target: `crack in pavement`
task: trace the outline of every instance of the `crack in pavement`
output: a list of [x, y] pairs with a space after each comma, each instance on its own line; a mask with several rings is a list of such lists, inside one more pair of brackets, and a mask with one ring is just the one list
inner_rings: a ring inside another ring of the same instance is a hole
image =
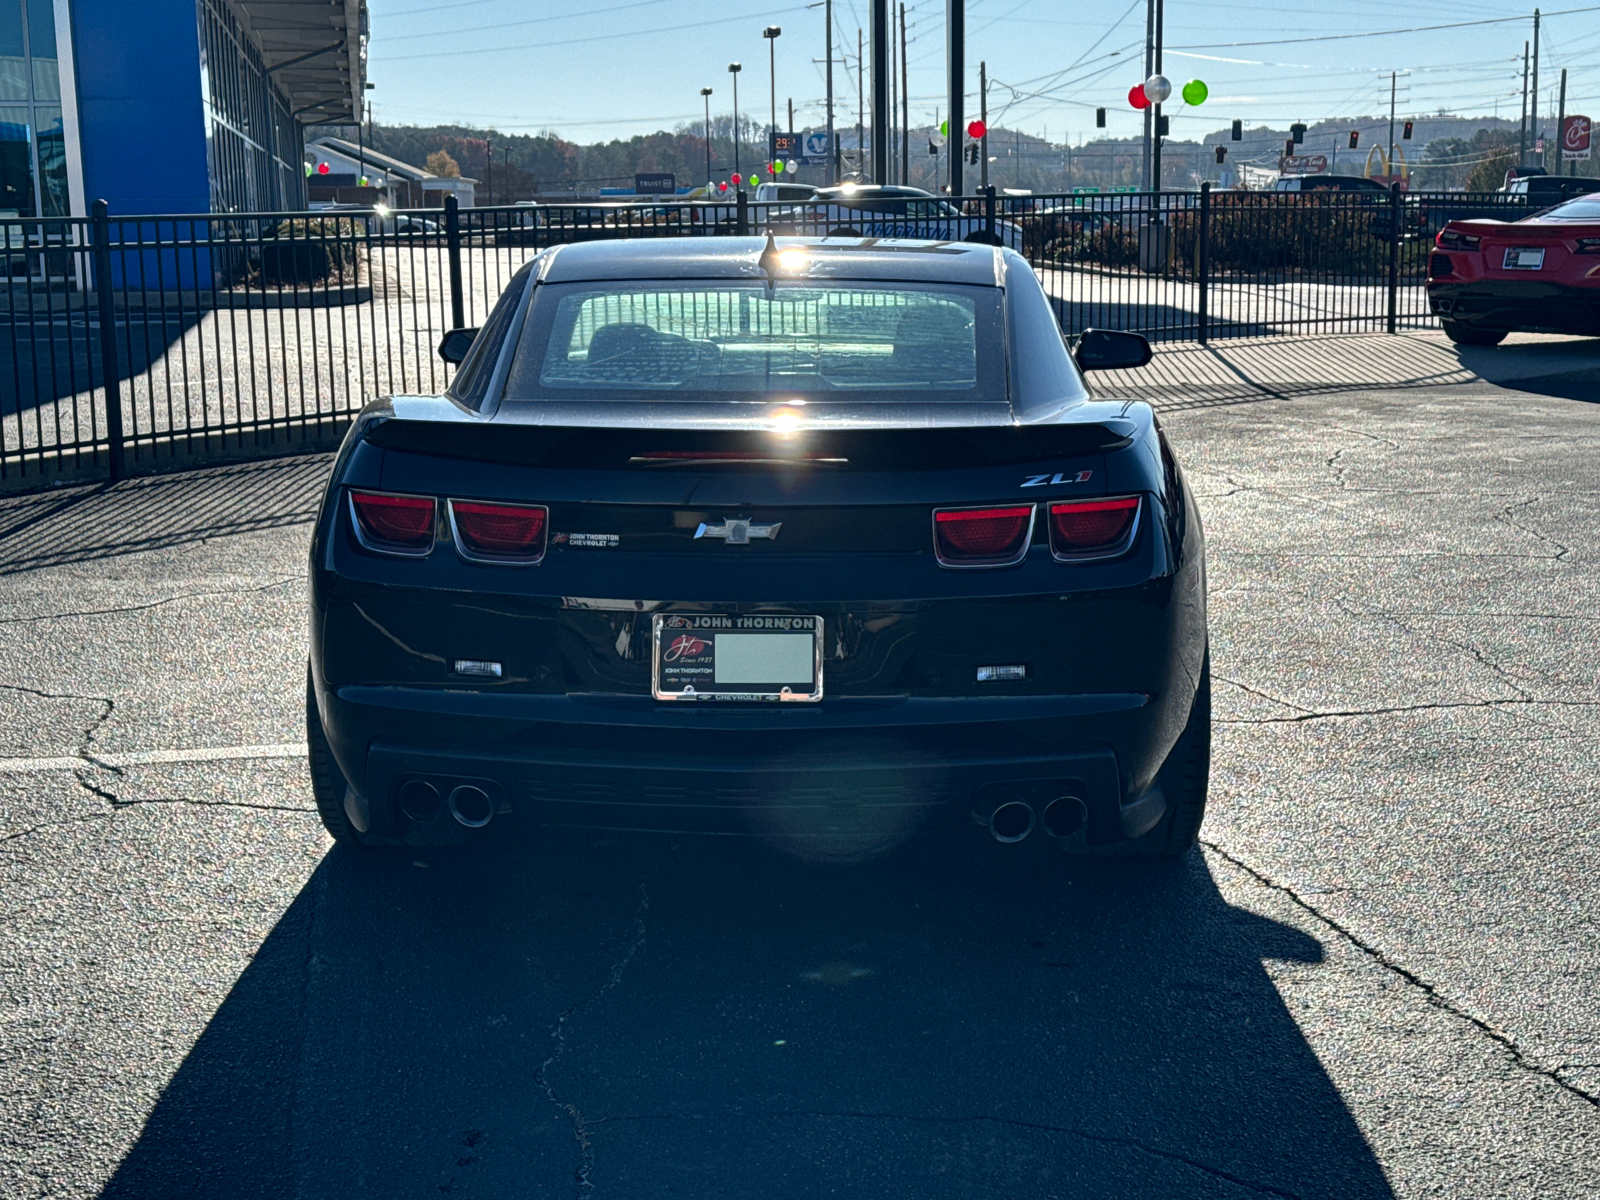
[[1295, 716], [1254, 718], [1216, 718], [1216, 723], [1234, 725], [1290, 723], [1302, 723], [1316, 720], [1398, 714], [1418, 711], [1460, 709], [1496, 709], [1502, 706], [1532, 705], [1569, 707], [1600, 708], [1600, 701], [1557, 700], [1528, 697], [1452, 702], [1434, 702], [1353, 710], [1307, 711]]
[[1265, 887], [1283, 894], [1298, 907], [1337, 934], [1373, 962], [1421, 991], [1430, 1005], [1469, 1025], [1503, 1049], [1516, 1066], [1551, 1081], [1564, 1091], [1594, 1108], [1600, 1109], [1600, 1094], [1583, 1089], [1562, 1078], [1559, 1073], [1564, 1067], [1548, 1068], [1533, 1062], [1511, 1037], [1498, 1031], [1486, 1021], [1462, 1009], [1443, 996], [1436, 987], [1416, 973], [1396, 962], [1374, 945], [1300, 896], [1294, 888], [1273, 879], [1212, 841], [1201, 839], [1200, 844]]
[[1496, 518], [1529, 535], [1542, 543], [1556, 548], [1557, 553], [1551, 557], [1553, 561], [1564, 561], [1572, 548], [1514, 519], [1512, 510], [1531, 507], [1541, 497], [1529, 497], [1507, 506], [1502, 512], [1501, 516]]
[[300, 581], [303, 577], [299, 575], [281, 577], [265, 584], [244, 587], [213, 589], [175, 595], [144, 603], [90, 610], [79, 610], [15, 617], [0, 617], [0, 625], [23, 624], [90, 616], [112, 615], [142, 611], [189, 599], [263, 592]]
[[631, 1115], [598, 1119], [597, 1123], [653, 1120], [803, 1118], [897, 1121], [925, 1124], [970, 1124], [985, 1123], [1040, 1132], [1068, 1135], [1099, 1144], [1129, 1148], [1163, 1160], [1179, 1163], [1252, 1192], [1279, 1197], [1285, 1200], [1300, 1200], [1299, 1194], [1265, 1183], [1248, 1179], [1176, 1151], [1159, 1148], [1124, 1135], [1100, 1134], [1078, 1128], [985, 1114], [957, 1116], [937, 1116], [851, 1110], [777, 1110], [756, 1112], [743, 1111], [700, 1113], [690, 1117], [671, 1114]]
[[547, 1074], [564, 1054], [567, 1046], [567, 1023], [618, 986], [628, 965], [645, 943], [647, 934], [646, 920], [650, 904], [647, 881], [655, 866], [645, 872], [638, 884], [639, 899], [635, 914], [634, 936], [621, 955], [612, 965], [604, 982], [588, 995], [577, 1001], [560, 1014], [549, 1029], [553, 1048], [534, 1076], [551, 1103], [568, 1118], [580, 1153], [579, 1165], [575, 1172], [576, 1194], [580, 1198], [592, 1195], [594, 1187], [590, 1177], [595, 1166], [595, 1155], [588, 1119], [574, 1103], [560, 1099]]

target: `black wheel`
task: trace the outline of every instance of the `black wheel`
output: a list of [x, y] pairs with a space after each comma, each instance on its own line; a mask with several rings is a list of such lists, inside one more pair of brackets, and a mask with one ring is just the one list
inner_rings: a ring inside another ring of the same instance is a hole
[[1180, 857], [1195, 845], [1205, 814], [1208, 790], [1211, 740], [1211, 693], [1208, 652], [1202, 664], [1199, 683], [1188, 721], [1157, 776], [1156, 786], [1161, 788], [1167, 801], [1166, 813], [1156, 826], [1138, 838], [1098, 848], [1092, 852], [1098, 855], [1118, 857]]
[[374, 846], [384, 844], [382, 839], [358, 831], [351, 825], [344, 807], [344, 798], [349, 785], [332, 754], [322, 727], [309, 668], [307, 674], [306, 720], [309, 764], [313, 793], [319, 815], [324, 827], [337, 842], [354, 846]]
[[862, 231], [841, 226], [830, 230], [825, 236], [831, 238], [835, 237], [852, 238], [859, 238], [865, 236]]
[[1442, 319], [1443, 331], [1454, 344], [1470, 346], [1496, 346], [1508, 336], [1508, 331], [1475, 329], [1449, 319]]

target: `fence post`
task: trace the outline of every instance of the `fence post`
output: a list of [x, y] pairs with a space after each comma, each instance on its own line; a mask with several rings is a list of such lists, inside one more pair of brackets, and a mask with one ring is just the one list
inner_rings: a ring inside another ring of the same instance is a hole
[[108, 209], [106, 200], [96, 199], [92, 206], [92, 237], [95, 283], [98, 302], [101, 359], [105, 396], [110, 481], [115, 482], [125, 478], [125, 458], [122, 398], [112, 282]]
[[748, 205], [748, 196], [742, 188], [737, 191], [736, 212], [736, 232], [738, 236], [749, 236]]
[[1388, 272], [1387, 331], [1391, 335], [1397, 332], [1399, 266], [1399, 253], [1403, 222], [1403, 199], [1399, 180], [1394, 180], [1390, 187], [1391, 223]]
[[465, 328], [465, 319], [461, 262], [461, 244], [458, 199], [452, 194], [445, 197], [445, 217], [452, 323], [452, 329]]
[[1209, 295], [1211, 191], [1211, 183], [1207, 181], [1200, 184], [1197, 276], [1198, 280], [1198, 340], [1201, 345], [1207, 344], [1209, 329]]
[[995, 244], [996, 204], [996, 188], [991, 184], [984, 187], [984, 200], [985, 231], [990, 245]]

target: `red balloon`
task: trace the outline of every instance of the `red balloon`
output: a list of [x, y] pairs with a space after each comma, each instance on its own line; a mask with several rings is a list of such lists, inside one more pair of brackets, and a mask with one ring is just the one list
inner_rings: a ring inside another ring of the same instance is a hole
[[1144, 91], [1143, 84], [1139, 84], [1130, 89], [1127, 100], [1134, 109], [1141, 110], [1150, 106], [1150, 101]]
[[728, 183], [724, 181], [718, 184], [718, 191], [725, 193], [728, 188]]
[[973, 120], [967, 126], [967, 132], [969, 137], [975, 140], [980, 139], [986, 134], [986, 125], [980, 120]]
[[734, 173], [731, 177], [732, 183], [737, 187], [742, 181], [742, 176], [738, 173]]

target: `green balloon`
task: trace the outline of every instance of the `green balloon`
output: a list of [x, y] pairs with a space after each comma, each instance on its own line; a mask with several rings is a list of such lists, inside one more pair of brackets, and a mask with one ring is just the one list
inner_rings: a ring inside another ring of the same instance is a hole
[[949, 125], [948, 120], [943, 120], [939, 126], [939, 131], [942, 136], [948, 137], [949, 133]]
[[1185, 103], [1191, 106], [1199, 106], [1208, 98], [1209, 90], [1206, 84], [1198, 79], [1194, 79], [1184, 84], [1181, 94]]

